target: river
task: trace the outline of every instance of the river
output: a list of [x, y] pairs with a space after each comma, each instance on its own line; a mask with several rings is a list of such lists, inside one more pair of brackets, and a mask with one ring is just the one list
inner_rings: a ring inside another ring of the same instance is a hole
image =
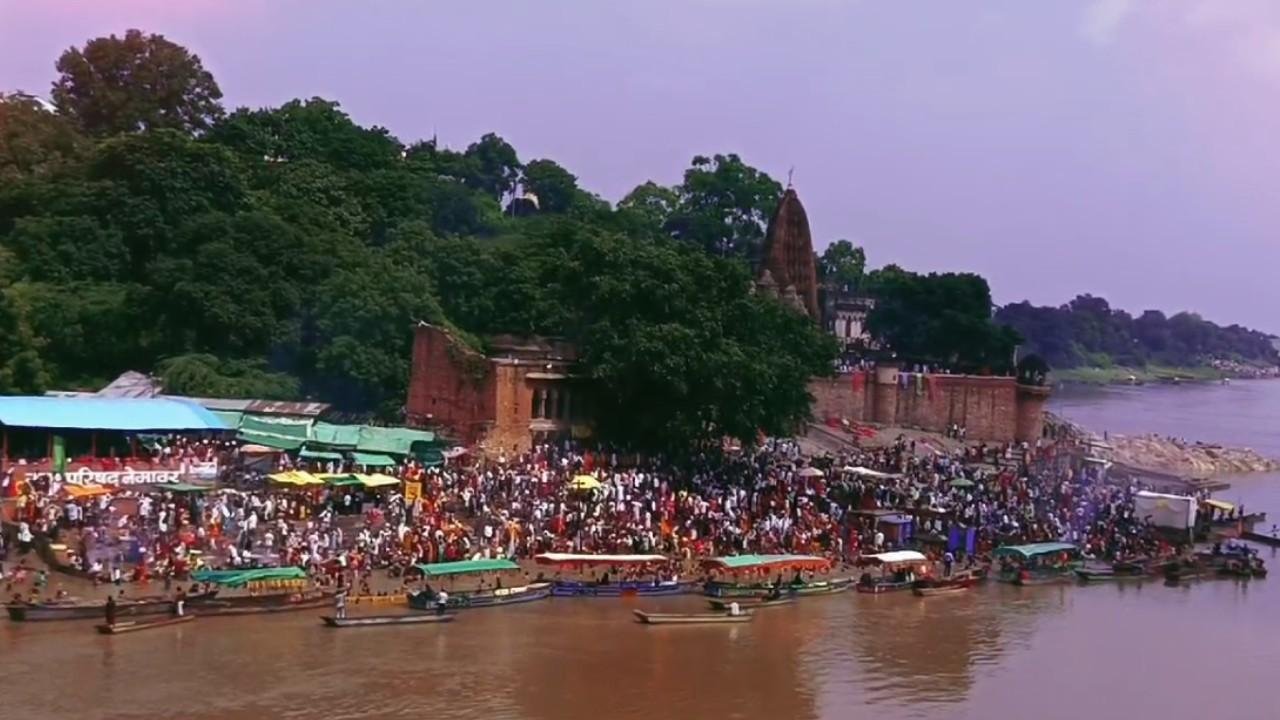
[[[1135, 586], [987, 586], [967, 595], [924, 600], [907, 594], [831, 596], [768, 611], [746, 626], [647, 627], [631, 622], [631, 608], [697, 609], [702, 603], [693, 596], [654, 601], [562, 599], [466, 614], [451, 625], [333, 631], [322, 628], [310, 612], [266, 618], [214, 618], [137, 635], [98, 637], [86, 622], [0, 626], [0, 705], [5, 717], [39, 720], [58, 718], [169, 718], [233, 720], [255, 718], [523, 718], [543, 720], [776, 719], [1019, 719], [1140, 718], [1233, 720], [1272, 717], [1277, 697], [1272, 672], [1280, 663], [1280, 581], [1207, 581], [1176, 589], [1156, 582]], [[1280, 382], [1063, 392], [1053, 403], [1054, 409], [1090, 427], [1121, 432], [1149, 431], [1240, 444], [1280, 456]], [[1225, 496], [1280, 513], [1280, 477], [1234, 479]]]

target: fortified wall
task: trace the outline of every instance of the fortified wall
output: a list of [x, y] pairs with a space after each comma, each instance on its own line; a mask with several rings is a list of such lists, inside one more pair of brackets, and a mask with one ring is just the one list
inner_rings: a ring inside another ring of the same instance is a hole
[[818, 421], [846, 419], [850, 421], [917, 428], [942, 433], [952, 424], [966, 427], [967, 439], [992, 442], [1034, 441], [1042, 435], [1044, 406], [1050, 393], [1048, 388], [1017, 384], [1016, 378], [958, 375], [907, 373], [893, 366], [842, 374], [834, 378], [815, 379], [809, 387], [814, 398], [813, 413]]

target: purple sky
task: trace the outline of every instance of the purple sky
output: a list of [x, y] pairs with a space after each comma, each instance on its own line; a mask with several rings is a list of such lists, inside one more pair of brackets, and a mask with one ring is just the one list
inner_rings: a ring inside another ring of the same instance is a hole
[[263, 106], [315, 94], [339, 101], [360, 123], [385, 125], [406, 142], [436, 133], [447, 145], [462, 146], [489, 130], [512, 141], [524, 160], [550, 156], [577, 174], [585, 186], [614, 201], [645, 179], [674, 184], [694, 153], [736, 152], [783, 182], [791, 166], [819, 246], [843, 237], [865, 246], [872, 266], [894, 262], [915, 270], [972, 270], [989, 277], [997, 300], [1058, 304], [1081, 292], [1099, 293], [1125, 309], [1195, 310], [1216, 321], [1241, 323], [1280, 333], [1279, 244], [1271, 234], [1280, 224], [1277, 93], [1280, 88], [1280, 3], [1264, 0], [924, 1], [742, 0], [362, 2], [190, 0], [0, 0], [0, 88], [46, 93], [61, 49], [131, 27], [162, 33], [197, 52], [216, 76], [230, 105]]

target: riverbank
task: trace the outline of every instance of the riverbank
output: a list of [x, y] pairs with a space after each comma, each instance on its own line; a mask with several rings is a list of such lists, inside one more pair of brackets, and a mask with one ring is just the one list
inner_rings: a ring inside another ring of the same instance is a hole
[[1133, 467], [1186, 477], [1211, 477], [1221, 475], [1280, 471], [1280, 462], [1249, 448], [1218, 445], [1153, 435], [1130, 436], [1112, 435], [1106, 440], [1111, 447], [1111, 459], [1115, 462]]
[[1211, 365], [1195, 366], [1174, 366], [1150, 365], [1139, 367], [1118, 366], [1100, 367], [1084, 367], [1054, 370], [1050, 374], [1050, 380], [1054, 382], [1095, 385], [1201, 382], [1217, 382], [1227, 379], [1267, 379], [1280, 377], [1280, 368], [1272, 366], [1262, 366], [1222, 362]]

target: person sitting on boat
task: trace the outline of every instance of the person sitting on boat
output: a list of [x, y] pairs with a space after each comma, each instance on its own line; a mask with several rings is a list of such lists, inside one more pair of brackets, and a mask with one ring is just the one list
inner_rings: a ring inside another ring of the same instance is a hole
[[436, 615], [443, 615], [447, 606], [449, 597], [447, 591], [441, 589], [436, 595], [435, 604]]
[[770, 588], [769, 592], [766, 597], [766, 600], [777, 600], [782, 598], [782, 589], [779, 585], [775, 585]]
[[115, 624], [117, 604], [113, 595], [108, 597], [105, 606], [105, 620], [107, 625], [111, 626]]
[[181, 618], [184, 614], [184, 610], [185, 602], [187, 597], [185, 592], [179, 587], [174, 603], [174, 615]]
[[729, 604], [729, 616], [737, 616], [741, 615], [741, 609], [739, 604], [735, 600]]
[[943, 577], [950, 577], [954, 563], [954, 556], [950, 551], [944, 552], [943, 561]]

